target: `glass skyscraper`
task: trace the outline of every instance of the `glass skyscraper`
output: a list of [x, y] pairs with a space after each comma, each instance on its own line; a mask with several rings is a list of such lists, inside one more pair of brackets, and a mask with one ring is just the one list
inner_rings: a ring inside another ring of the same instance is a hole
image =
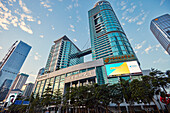
[[6, 96], [12, 84], [16, 77], [19, 72], [19, 71], [23, 64], [31, 48], [32, 47], [27, 44], [21, 41], [19, 42], [16, 41], [9, 50], [8, 53], [7, 53], [2, 61], [1, 65], [0, 66], [0, 101], [2, 101]]
[[[137, 79], [141, 79], [142, 73], [139, 66], [139, 63], [133, 50], [114, 12], [109, 2], [105, 1], [99, 1], [89, 12], [90, 33], [91, 39], [91, 49], [86, 49], [88, 50], [81, 51], [65, 36], [53, 42], [56, 43], [52, 47], [49, 56], [45, 70], [51, 73], [44, 73], [44, 75], [37, 77], [34, 90], [33, 89], [34, 95], [39, 94], [40, 98], [50, 82], [53, 92], [57, 91], [59, 88], [63, 95], [68, 87], [77, 87], [89, 84], [96, 83], [100, 85], [103, 84], [113, 84], [118, 83], [121, 79], [128, 80]], [[83, 56], [91, 53], [92, 49], [92, 53], [93, 61], [83, 63]], [[64, 69], [58, 69], [62, 67]]]
[[80, 49], [75, 45], [74, 44], [71, 40], [66, 37], [68, 36], [64, 36], [59, 39], [53, 42], [55, 43], [51, 48], [50, 52], [46, 65], [45, 69], [45, 73], [48, 72], [52, 72], [62, 68], [64, 68], [74, 65], [79, 64], [84, 62], [84, 57], [70, 57], [70, 55], [80, 52]]
[[118, 19], [109, 2], [104, 0], [96, 3], [94, 7], [88, 12], [89, 20], [90, 33], [91, 43], [92, 55], [92, 59], [95, 60], [106, 57], [111, 56], [116, 56], [133, 54], [135, 57], [135, 54], [131, 46], [123, 29], [120, 24]]
[[163, 47], [168, 53], [169, 55], [170, 53], [170, 15], [168, 14], [164, 14], [166, 15], [163, 15], [152, 20], [151, 23], [150, 28], [152, 32], [157, 39]]

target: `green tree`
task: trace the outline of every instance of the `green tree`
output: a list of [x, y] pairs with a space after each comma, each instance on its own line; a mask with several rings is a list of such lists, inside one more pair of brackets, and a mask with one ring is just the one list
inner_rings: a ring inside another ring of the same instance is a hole
[[121, 79], [120, 84], [121, 82], [123, 96], [125, 100], [125, 102], [129, 104], [130, 112], [134, 111], [132, 109], [132, 105], [134, 105], [134, 100], [131, 94], [132, 94], [130, 87], [130, 81], [129, 80], [125, 80]]
[[35, 99], [33, 93], [30, 98], [30, 104], [29, 109], [29, 113], [35, 113], [41, 109], [42, 109], [41, 101], [39, 95], [39, 93], [37, 93]]
[[42, 105], [46, 107], [46, 108], [50, 107], [48, 106], [51, 105], [53, 101], [53, 92], [51, 86], [50, 88], [51, 84], [48, 84], [48, 85], [44, 92], [43, 93], [42, 98], [42, 102], [41, 100]]
[[56, 113], [58, 111], [59, 107], [61, 107], [62, 98], [62, 94], [59, 88], [55, 93], [54, 91], [54, 103], [56, 106]]
[[121, 113], [120, 106], [120, 105], [123, 101], [123, 91], [121, 90], [123, 90], [121, 85], [122, 84], [118, 83], [110, 86], [109, 87], [110, 93], [109, 91], [111, 102], [116, 104], [118, 107], [118, 109], [119, 113]]

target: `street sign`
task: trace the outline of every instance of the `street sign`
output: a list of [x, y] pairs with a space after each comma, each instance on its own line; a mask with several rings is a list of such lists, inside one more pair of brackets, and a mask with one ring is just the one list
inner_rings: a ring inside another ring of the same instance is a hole
[[29, 105], [29, 101], [23, 101], [23, 105]]
[[17, 105], [21, 105], [22, 104], [22, 100], [15, 100], [15, 103], [13, 104]]

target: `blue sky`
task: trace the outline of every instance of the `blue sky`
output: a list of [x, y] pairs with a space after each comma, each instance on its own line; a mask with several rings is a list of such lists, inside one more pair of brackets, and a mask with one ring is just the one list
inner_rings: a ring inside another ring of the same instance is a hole
[[[88, 10], [90, 10], [98, 0], [6, 0], [4, 1], [0, 1], [0, 61], [4, 57], [11, 45], [17, 40], [22, 40], [32, 46], [32, 49], [27, 58], [21, 70], [21, 71], [30, 75], [29, 80], [26, 82], [34, 81], [37, 74], [40, 68], [45, 66], [49, 52], [54, 40], [56, 40], [64, 35], [66, 35], [82, 50], [90, 47], [90, 42], [88, 16]], [[164, 71], [170, 69], [170, 57], [167, 53], [155, 38], [150, 30], [150, 23], [152, 19], [162, 15], [170, 12], [170, 0], [108, 0], [111, 4], [124, 30], [134, 49], [141, 64], [141, 68], [144, 69], [156, 68]], [[91, 55], [85, 57], [86, 61], [91, 60]]]

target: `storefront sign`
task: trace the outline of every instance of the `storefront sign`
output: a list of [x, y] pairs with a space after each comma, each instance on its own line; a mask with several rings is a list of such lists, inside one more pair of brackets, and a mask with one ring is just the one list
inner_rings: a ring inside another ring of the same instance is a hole
[[65, 83], [66, 83], [79, 80], [92, 77], [96, 76], [95, 70], [96, 69], [85, 72], [74, 75], [66, 77], [65, 79]]
[[127, 54], [129, 55], [125, 55], [113, 56], [105, 58], [103, 58], [104, 62], [104, 64], [114, 63], [119, 62], [126, 61], [137, 60], [136, 56], [133, 54]]

